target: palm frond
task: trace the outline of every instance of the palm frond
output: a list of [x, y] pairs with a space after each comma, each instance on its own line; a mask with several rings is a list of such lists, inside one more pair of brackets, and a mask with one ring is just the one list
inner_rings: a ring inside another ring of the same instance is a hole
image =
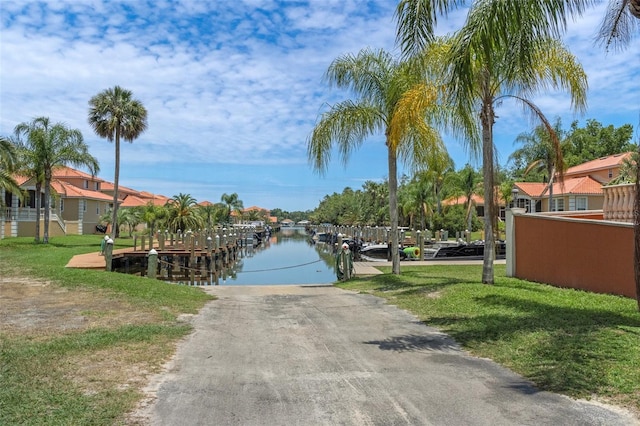
[[632, 15], [631, 11], [632, 5], [632, 0], [610, 0], [596, 38], [596, 42], [607, 50], [612, 47], [615, 50], [621, 50], [630, 44], [630, 42], [636, 32], [638, 25], [638, 19]]
[[331, 150], [333, 143], [337, 144], [338, 150], [345, 166], [352, 151], [356, 149], [363, 143], [364, 139], [378, 131], [383, 131], [385, 119], [382, 115], [378, 107], [367, 102], [357, 103], [347, 100], [333, 106], [321, 116], [308, 140], [307, 147], [308, 159], [316, 171], [323, 174], [326, 170], [331, 158]]

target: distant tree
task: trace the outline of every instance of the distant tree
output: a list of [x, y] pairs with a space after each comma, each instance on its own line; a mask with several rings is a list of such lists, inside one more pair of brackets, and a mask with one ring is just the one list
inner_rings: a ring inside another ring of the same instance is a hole
[[195, 231], [201, 228], [203, 224], [203, 220], [199, 213], [201, 211], [197, 203], [197, 200], [188, 194], [178, 193], [180, 194], [174, 196], [166, 203], [167, 215], [167, 224], [170, 230], [174, 232], [178, 230], [186, 231], [189, 230]]
[[363, 183], [361, 194], [359, 198], [360, 202], [358, 209], [360, 213], [360, 222], [367, 225], [378, 226], [388, 225], [390, 223], [389, 208], [389, 187], [387, 181], [377, 182], [368, 180]]
[[138, 207], [138, 213], [141, 220], [146, 225], [149, 235], [153, 235], [158, 230], [167, 228], [168, 210], [165, 206], [157, 206], [150, 200], [146, 205]]
[[[89, 109], [88, 122], [98, 136], [106, 138], [111, 142], [115, 141], [115, 159], [114, 188], [112, 214], [113, 216], [112, 223], [117, 222], [117, 216], [119, 197], [120, 151], [120, 142], [121, 138], [131, 143], [140, 136], [147, 128], [147, 111], [140, 100], [134, 99], [131, 91], [116, 86], [100, 93], [91, 98], [89, 102]], [[118, 227], [115, 227], [112, 238], [118, 238]]]
[[[128, 231], [128, 236], [132, 237], [134, 229], [142, 222], [142, 210], [137, 208], [129, 207], [127, 208], [123, 208], [118, 210], [117, 217], [117, 227], [120, 228], [126, 224]], [[112, 225], [113, 218], [111, 209], [106, 212], [100, 218], [100, 222]], [[116, 228], [113, 225], [112, 230]]]
[[455, 174], [455, 195], [463, 196], [465, 200], [463, 205], [465, 210], [465, 218], [467, 225], [467, 229], [472, 230], [472, 225], [473, 214], [475, 211], [476, 204], [473, 200], [474, 195], [479, 195], [483, 194], [482, 181], [482, 175], [474, 169], [471, 165], [467, 164], [465, 167]]
[[203, 220], [205, 225], [209, 230], [213, 229], [215, 225], [221, 223], [226, 216], [226, 206], [222, 203], [217, 203], [213, 204], [199, 205], [200, 215]]
[[231, 223], [231, 214], [234, 210], [241, 214], [244, 207], [242, 202], [239, 198], [237, 193], [228, 194], [224, 193], [221, 197], [221, 202], [226, 206], [227, 210], [225, 217], [225, 221], [228, 223]]
[[636, 150], [637, 146], [632, 142], [633, 132], [633, 128], [629, 123], [616, 128], [612, 125], [604, 126], [596, 120], [592, 119], [588, 119], [584, 127], [578, 127], [578, 122], [574, 120], [566, 137], [566, 149], [565, 160], [568, 167], [570, 167], [606, 156]]
[[[17, 195], [18, 195], [21, 200], [23, 197], [22, 191], [12, 174], [16, 171], [18, 164], [18, 155], [16, 146], [11, 139], [4, 137], [0, 137], [0, 189], [10, 192]], [[5, 207], [5, 201], [3, 197], [0, 197], [0, 207]]]
[[70, 129], [61, 123], [52, 124], [48, 117], [39, 117], [30, 122], [24, 122], [17, 125], [14, 130], [19, 142], [19, 150], [21, 158], [22, 171], [34, 180], [36, 185], [35, 198], [35, 204], [37, 213], [35, 242], [40, 242], [40, 233], [39, 218], [41, 203], [41, 190], [44, 189], [44, 226], [43, 243], [48, 243], [49, 235], [49, 221], [50, 213], [51, 185], [54, 169], [68, 165], [88, 167], [94, 176], [99, 170], [98, 160], [89, 153], [88, 146], [84, 143], [82, 133], [77, 129]]

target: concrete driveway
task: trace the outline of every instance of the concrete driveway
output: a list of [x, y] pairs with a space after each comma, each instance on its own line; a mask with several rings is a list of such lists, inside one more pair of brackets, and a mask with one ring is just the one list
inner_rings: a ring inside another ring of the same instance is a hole
[[638, 425], [629, 413], [610, 407], [539, 391], [524, 379], [490, 361], [469, 356], [444, 334], [419, 322], [415, 317], [372, 296], [357, 294], [329, 286], [247, 286], [229, 287], [219, 286], [205, 289], [220, 298], [208, 304], [194, 320], [195, 332], [181, 344], [168, 372], [159, 377], [155, 387], [156, 401], [148, 409], [148, 421], [154, 425], [579, 425]]

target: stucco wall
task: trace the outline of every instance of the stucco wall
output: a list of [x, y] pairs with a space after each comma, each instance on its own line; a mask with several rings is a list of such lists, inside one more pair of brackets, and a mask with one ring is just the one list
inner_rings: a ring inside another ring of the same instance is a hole
[[552, 217], [533, 214], [515, 215], [515, 276], [532, 281], [602, 293], [617, 294], [635, 298], [635, 288], [633, 258], [634, 248], [633, 225], [593, 220], [564, 217]]

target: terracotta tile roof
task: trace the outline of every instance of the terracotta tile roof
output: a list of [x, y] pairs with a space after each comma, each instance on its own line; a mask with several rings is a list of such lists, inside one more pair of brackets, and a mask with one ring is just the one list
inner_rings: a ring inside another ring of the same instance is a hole
[[592, 195], [599, 195], [603, 194], [602, 185], [601, 183], [588, 176], [570, 179], [565, 179], [564, 184], [558, 183], [554, 183], [553, 188], [554, 194], [563, 194], [567, 195], [571, 194]]
[[[444, 205], [463, 205], [466, 201], [466, 196], [460, 196], [458, 197], [453, 197], [442, 201], [443, 206]], [[474, 194], [472, 196], [472, 202], [476, 205], [484, 205], [484, 198], [481, 196]]]
[[518, 182], [513, 185], [517, 187], [520, 193], [534, 198], [542, 196], [543, 192], [547, 186], [547, 183], [529, 182]]
[[62, 196], [64, 196], [67, 198], [81, 198], [97, 200], [104, 201], [112, 201], [112, 197], [99, 191], [95, 191], [87, 189], [80, 188], [58, 179], [53, 179], [51, 185], [55, 192]]
[[141, 198], [134, 195], [128, 195], [120, 205], [122, 206], [120, 207], [134, 207], [143, 206], [147, 204], [149, 200], [146, 200]]
[[142, 191], [138, 193], [137, 192], [136, 196], [144, 201], [143, 205], [145, 205], [151, 201], [154, 205], [159, 206], [163, 206], [171, 199], [163, 195], [155, 194], [146, 191]]
[[[137, 194], [140, 192], [139, 191], [120, 185], [118, 185], [118, 191], [119, 195], [122, 194], [127, 194], [125, 195], [133, 194]], [[101, 184], [101, 190], [104, 191], [113, 191], [114, 189], [114, 185], [112, 182], [104, 181]]]
[[569, 177], [575, 174], [582, 174], [590, 172], [612, 168], [620, 165], [624, 159], [633, 154], [630, 152], [607, 156], [577, 165], [566, 170], [565, 176]]
[[19, 186], [22, 185], [30, 179], [29, 177], [21, 175], [12, 175], [13, 178]]
[[206, 207], [207, 206], [213, 206], [214, 204], [214, 203], [204, 200], [206, 201], [203, 201], [199, 203], [198, 204], [198, 205]]
[[246, 212], [258, 210], [259, 211], [264, 211], [269, 212], [269, 210], [258, 206], [253, 206], [246, 208], [242, 211]]
[[52, 175], [53, 178], [79, 178], [101, 182], [104, 180], [98, 177], [69, 167], [63, 166], [53, 168]]
[[[563, 184], [556, 182], [553, 185], [553, 195], [601, 195], [603, 192], [601, 183], [588, 176], [565, 179]], [[541, 198], [548, 196], [547, 183], [527, 182], [518, 182], [513, 185], [519, 189], [521, 194], [527, 195], [532, 198]]]

